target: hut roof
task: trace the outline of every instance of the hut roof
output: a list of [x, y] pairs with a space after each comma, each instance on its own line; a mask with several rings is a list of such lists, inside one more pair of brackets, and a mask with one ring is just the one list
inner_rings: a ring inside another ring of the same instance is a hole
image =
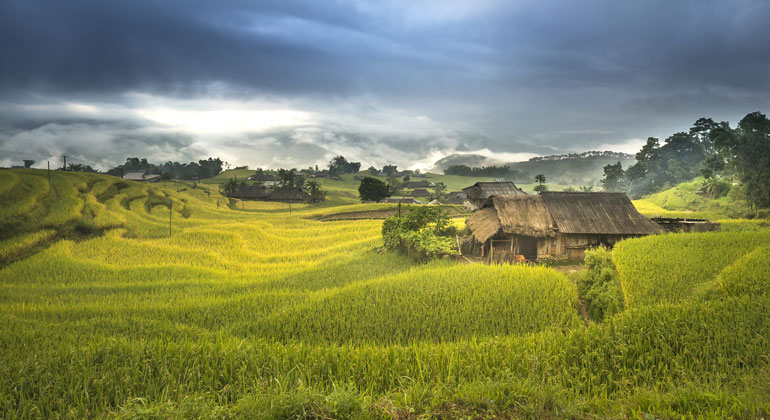
[[481, 243], [486, 242], [489, 238], [493, 236], [500, 230], [502, 226], [498, 217], [497, 212], [494, 207], [488, 207], [477, 212], [467, 219], [466, 224], [471, 231], [474, 239]]
[[474, 214], [466, 222], [476, 240], [483, 242], [496, 234], [501, 228], [505, 233], [536, 237], [544, 237], [552, 235], [556, 231], [566, 234], [602, 234], [635, 235], [653, 234], [660, 232], [659, 226], [639, 213], [624, 193], [574, 193], [552, 192], [533, 196], [526, 195], [494, 197], [492, 201], [493, 205]]
[[625, 193], [592, 192], [588, 193], [568, 192], [546, 192], [541, 195], [559, 231], [563, 233], [584, 234], [652, 234], [660, 232], [659, 226], [639, 213]]
[[468, 198], [476, 200], [479, 199], [484, 199], [495, 196], [525, 195], [525, 193], [518, 188], [513, 182], [478, 182], [471, 186], [464, 188], [463, 191], [467, 194]]
[[153, 181], [161, 177], [160, 175], [154, 174], [147, 174], [144, 172], [127, 172], [121, 177], [126, 180], [141, 181]]
[[409, 197], [386, 197], [379, 201], [381, 203], [396, 203], [413, 204], [417, 204], [422, 205], [423, 203], [413, 198]]
[[514, 233], [520, 235], [536, 237], [546, 237], [553, 234], [553, 229], [554, 223], [550, 212], [541, 196], [537, 195], [521, 195], [519, 196], [499, 196], [493, 198], [493, 206], [501, 223], [501, 226], [506, 233]]
[[267, 191], [261, 186], [257, 185], [245, 185], [240, 187], [231, 195], [236, 198], [259, 199], [267, 197], [268, 195]]
[[275, 189], [269, 194], [268, 199], [274, 201], [311, 201], [311, 196], [298, 187], [280, 187]]
[[430, 192], [425, 189], [416, 189], [410, 194], [414, 197], [428, 197], [431, 195]]
[[462, 204], [467, 198], [467, 194], [463, 192], [459, 191], [453, 191], [455, 192], [451, 192], [446, 195], [446, 201], [450, 204]]

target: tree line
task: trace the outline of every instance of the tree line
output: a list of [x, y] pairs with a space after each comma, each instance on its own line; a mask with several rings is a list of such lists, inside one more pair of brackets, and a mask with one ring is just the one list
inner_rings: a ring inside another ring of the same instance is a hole
[[125, 163], [110, 169], [105, 173], [116, 176], [121, 176], [126, 173], [131, 172], [141, 172], [160, 175], [162, 179], [181, 179], [186, 180], [208, 178], [215, 176], [222, 172], [223, 168], [226, 163], [219, 158], [209, 158], [205, 160], [200, 160], [196, 162], [182, 163], [169, 161], [158, 165], [150, 163], [144, 158], [131, 157], [126, 159]]
[[650, 137], [636, 155], [636, 163], [624, 170], [620, 163], [605, 166], [603, 183], [605, 191], [625, 191], [635, 198], [667, 189], [679, 183], [689, 181], [699, 176], [705, 178], [700, 191], [715, 198], [728, 194], [734, 182], [740, 184], [748, 204], [754, 208], [770, 208], [770, 120], [761, 112], [748, 113], [733, 129], [726, 121], [716, 122], [710, 118], [699, 118], [688, 131], [675, 133], [664, 140], [662, 144], [658, 138]]
[[524, 178], [523, 174], [519, 171], [511, 169], [508, 165], [496, 166], [470, 167], [469, 166], [460, 164], [461, 165], [452, 165], [444, 170], [444, 174], [449, 175], [484, 177], [513, 178]]

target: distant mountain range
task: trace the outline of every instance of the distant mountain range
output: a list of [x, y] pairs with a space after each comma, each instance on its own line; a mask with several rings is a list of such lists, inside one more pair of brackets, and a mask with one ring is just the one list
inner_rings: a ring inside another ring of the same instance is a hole
[[524, 180], [534, 181], [534, 176], [540, 174], [545, 175], [548, 183], [576, 186], [589, 185], [600, 185], [600, 181], [603, 177], [603, 167], [609, 164], [614, 164], [620, 161], [624, 170], [635, 163], [634, 155], [624, 153], [608, 151], [590, 151], [586, 152], [535, 157], [523, 162], [506, 162], [485, 156], [472, 154], [453, 154], [436, 161], [430, 172], [438, 173], [453, 165], [464, 165], [472, 167], [508, 165], [511, 169], [519, 171], [521, 175], [519, 181]]

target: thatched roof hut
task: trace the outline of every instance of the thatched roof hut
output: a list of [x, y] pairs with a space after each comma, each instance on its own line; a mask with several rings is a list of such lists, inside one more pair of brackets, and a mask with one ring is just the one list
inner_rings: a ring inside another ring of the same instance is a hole
[[245, 200], [261, 200], [267, 198], [268, 193], [263, 186], [257, 185], [243, 185], [238, 187], [231, 197], [240, 199]]
[[491, 205], [490, 199], [493, 197], [508, 196], [516, 196], [527, 195], [512, 182], [478, 182], [473, 185], [462, 190], [467, 196], [467, 200], [479, 207], [485, 207]]
[[467, 199], [467, 194], [461, 191], [452, 191], [454, 192], [449, 192], [446, 196], [446, 200], [448, 204], [463, 204]]
[[312, 197], [300, 188], [296, 187], [278, 187], [271, 192], [268, 196], [267, 200], [271, 201], [288, 202], [308, 202], [312, 201]]
[[422, 205], [423, 203], [413, 198], [409, 197], [386, 197], [379, 201], [381, 203], [390, 203], [413, 204], [417, 204]]
[[609, 245], [626, 237], [654, 234], [661, 231], [658, 225], [639, 213], [625, 193], [580, 193], [549, 192], [534, 196], [496, 196], [491, 199], [492, 205], [479, 211], [469, 218], [466, 223], [476, 241], [483, 244], [493, 238], [497, 241], [507, 241], [505, 247], [510, 249], [512, 253], [525, 247], [530, 258], [554, 257], [559, 258], [582, 258], [582, 249], [601, 244]]

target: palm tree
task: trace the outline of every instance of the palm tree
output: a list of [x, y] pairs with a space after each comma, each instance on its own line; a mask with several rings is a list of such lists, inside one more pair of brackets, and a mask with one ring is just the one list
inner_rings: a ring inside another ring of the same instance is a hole
[[549, 189], [543, 184], [546, 182], [546, 178], [544, 174], [539, 174], [535, 176], [535, 181], [539, 183], [539, 185], [535, 186], [534, 191], [538, 193], [541, 193], [546, 191]]
[[326, 192], [321, 189], [321, 185], [315, 180], [308, 180], [305, 184], [305, 186], [308, 190], [309, 195], [312, 197], [312, 201], [315, 203], [325, 200]]

